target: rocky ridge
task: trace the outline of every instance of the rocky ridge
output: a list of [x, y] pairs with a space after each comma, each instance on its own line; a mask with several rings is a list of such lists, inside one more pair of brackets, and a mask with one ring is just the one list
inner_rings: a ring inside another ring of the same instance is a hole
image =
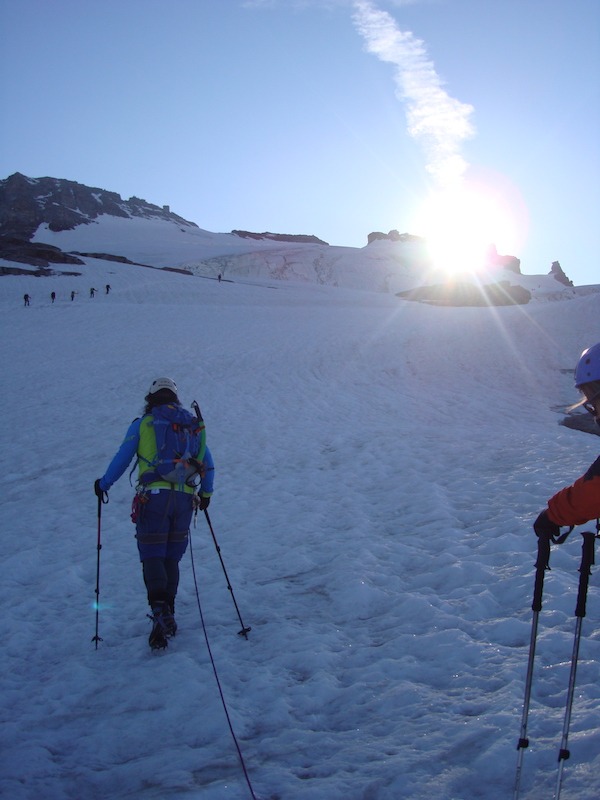
[[91, 223], [103, 214], [125, 218], [137, 217], [165, 219], [174, 221], [183, 226], [197, 227], [196, 225], [171, 212], [168, 206], [160, 207], [135, 196], [125, 200], [117, 193], [67, 180], [48, 177], [30, 178], [17, 172], [0, 182], [0, 235], [28, 241], [41, 224], [47, 224], [51, 231], [71, 230], [79, 225]]

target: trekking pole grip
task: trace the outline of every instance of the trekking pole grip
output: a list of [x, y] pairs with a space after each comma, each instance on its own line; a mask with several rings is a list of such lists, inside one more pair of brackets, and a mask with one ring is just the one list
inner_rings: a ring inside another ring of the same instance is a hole
[[586, 531], [581, 534], [583, 538], [581, 565], [579, 569], [580, 575], [577, 602], [575, 612], [575, 616], [582, 618], [586, 616], [586, 607], [588, 586], [591, 573], [591, 566], [595, 564], [595, 555], [594, 548], [596, 535], [592, 532]]
[[545, 571], [550, 569], [549, 565], [550, 553], [550, 545], [551, 539], [549, 535], [541, 534], [538, 539], [538, 556], [535, 564], [536, 570], [532, 608], [533, 612], [539, 612], [542, 607], [542, 597]]

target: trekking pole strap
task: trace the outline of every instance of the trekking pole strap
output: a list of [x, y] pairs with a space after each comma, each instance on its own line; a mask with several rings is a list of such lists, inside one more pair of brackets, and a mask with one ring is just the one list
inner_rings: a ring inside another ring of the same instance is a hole
[[102, 490], [100, 495], [98, 495], [98, 507], [97, 514], [99, 519], [101, 516], [101, 508], [103, 504], [107, 504], [109, 501], [109, 497], [108, 492]]
[[108, 492], [102, 491], [100, 495], [98, 495], [97, 509], [98, 527], [97, 549], [100, 550], [102, 546], [101, 543], [101, 517], [102, 505], [108, 503], [109, 499]]
[[536, 573], [532, 610], [536, 612], [540, 611], [542, 607], [542, 597], [544, 577], [545, 570], [550, 570], [549, 564], [551, 544], [563, 544], [575, 527], [571, 526], [563, 535], [555, 537], [550, 534], [543, 534], [538, 537], [538, 553], [536, 563], [535, 561]]
[[542, 607], [542, 597], [545, 571], [550, 569], [549, 563], [550, 555], [550, 547], [551, 537], [547, 535], [541, 535], [538, 539], [538, 552], [537, 559], [535, 563], [536, 571], [532, 607], [533, 612], [539, 612]]
[[552, 538], [553, 543], [558, 544], [563, 544], [574, 529], [574, 526], [570, 526], [570, 528], [563, 534]]

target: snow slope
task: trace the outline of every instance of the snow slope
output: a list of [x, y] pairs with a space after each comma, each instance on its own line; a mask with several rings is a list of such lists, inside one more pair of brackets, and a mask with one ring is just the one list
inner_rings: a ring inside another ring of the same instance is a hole
[[[179, 633], [166, 653], [150, 654], [144, 592], [129, 510], [133, 490], [124, 476], [102, 510], [100, 646], [94, 650], [97, 507], [92, 485], [109, 463], [154, 376], [167, 373], [177, 379], [183, 402], [200, 401], [217, 470], [211, 517], [243, 621], [253, 629], [245, 641], [206, 522], [200, 516], [191, 538], [199, 593], [219, 679], [256, 796], [264, 800], [485, 800], [512, 796], [530, 629], [535, 547], [531, 523], [552, 492], [576, 478], [597, 456], [600, 439], [558, 426], [561, 408], [575, 398], [570, 372], [583, 348], [599, 339], [600, 294], [494, 309], [428, 307], [379, 293], [307, 284], [222, 282], [86, 258], [82, 278], [4, 277], [0, 282], [8, 412], [2, 416], [3, 637], [1, 794], [14, 800], [224, 800], [250, 797], [223, 711], [202, 631], [189, 554], [184, 558], [178, 608]], [[522, 797], [532, 800], [552, 797], [572, 645], [581, 538], [576, 533], [552, 554], [541, 618]], [[563, 799], [592, 800], [600, 795], [600, 629], [600, 575], [593, 569], [583, 635]], [[108, 283], [113, 292], [88, 298], [88, 288]], [[23, 292], [32, 294], [32, 307], [22, 308]], [[128, 257], [147, 257], [132, 245]]]
[[[390, 293], [405, 291], [419, 286], [444, 282], [448, 276], [443, 273], [428, 271], [423, 247], [419, 242], [380, 240], [360, 248], [287, 243], [265, 239], [257, 240], [180, 225], [169, 221], [136, 217], [129, 219], [104, 215], [88, 225], [80, 225], [72, 230], [54, 232], [41, 225], [32, 241], [48, 243], [67, 251], [119, 255], [142, 264], [158, 267], [185, 268], [200, 276], [216, 278], [219, 273], [227, 279], [307, 283]], [[549, 275], [519, 275], [503, 269], [489, 269], [478, 277], [483, 283], [507, 280], [512, 286], [521, 285], [537, 296], [568, 298], [574, 295], [574, 290], [561, 284]]]

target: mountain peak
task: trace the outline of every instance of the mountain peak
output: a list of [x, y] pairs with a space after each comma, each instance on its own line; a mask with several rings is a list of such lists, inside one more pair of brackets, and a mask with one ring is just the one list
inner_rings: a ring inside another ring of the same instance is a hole
[[171, 212], [169, 206], [160, 207], [135, 196], [126, 201], [117, 193], [67, 180], [48, 177], [32, 178], [17, 172], [0, 182], [0, 234], [29, 240], [41, 224], [45, 224], [53, 231], [70, 230], [81, 224], [90, 224], [103, 214], [127, 218], [136, 217], [164, 219], [178, 224], [192, 227], [196, 225]]

